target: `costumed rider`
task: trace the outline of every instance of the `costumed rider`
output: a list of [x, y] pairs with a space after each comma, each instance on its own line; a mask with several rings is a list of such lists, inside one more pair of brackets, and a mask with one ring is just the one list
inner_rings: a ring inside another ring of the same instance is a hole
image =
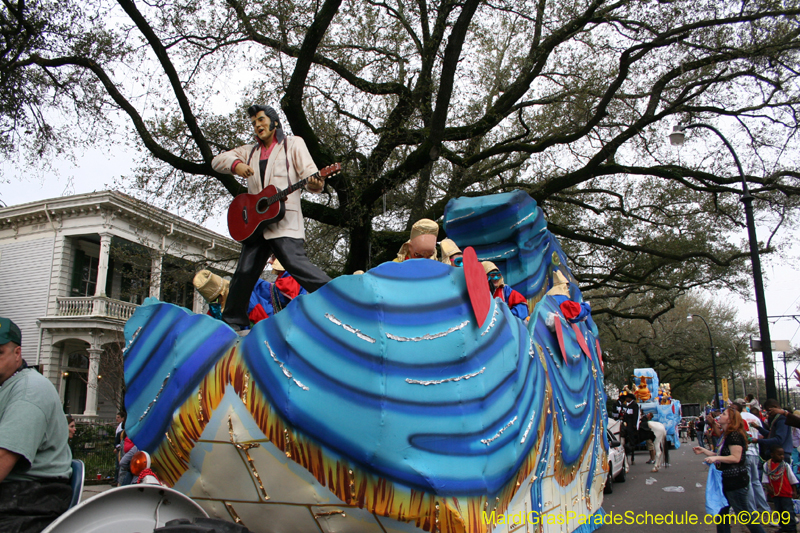
[[640, 409], [633, 394], [626, 394], [622, 411], [623, 428], [621, 434], [624, 435], [624, 447], [626, 455], [630, 456], [629, 464], [634, 464], [634, 450], [639, 441], [638, 433], [640, 418]]
[[[235, 330], [250, 326], [247, 312], [250, 296], [271, 255], [275, 255], [280, 262], [308, 292], [313, 292], [332, 279], [308, 260], [304, 247], [304, 227], [299, 193], [291, 193], [285, 199], [285, 217], [264, 229], [263, 239], [257, 235], [243, 243], [238, 265], [230, 284], [230, 291], [221, 318]], [[267, 185], [273, 185], [280, 191], [315, 174], [318, 170], [302, 138], [296, 136], [288, 137], [284, 134], [277, 112], [270, 106], [254, 105], [247, 109], [258, 141], [254, 144], [244, 145], [216, 156], [212, 162], [213, 168], [220, 173], [233, 174], [247, 179], [248, 193], [259, 194]], [[324, 178], [310, 178], [306, 188], [311, 193], [323, 192]]]
[[528, 310], [527, 301], [523, 295], [509, 286], [505, 285], [503, 277], [498, 267], [493, 262], [485, 261], [481, 263], [484, 268], [487, 278], [491, 294], [493, 298], [499, 298], [506, 303], [514, 316], [523, 320], [528, 318]]
[[561, 312], [570, 324], [584, 321], [591, 315], [591, 307], [588, 301], [579, 303], [570, 299], [569, 286], [569, 282], [563, 274], [559, 270], [555, 270], [553, 276], [553, 285], [549, 291], [545, 295], [552, 296], [558, 304]]
[[456, 267], [463, 267], [463, 253], [453, 240], [449, 239], [445, 239], [441, 241], [440, 246], [442, 254], [441, 262]]
[[409, 240], [403, 244], [398, 252], [394, 262], [403, 262], [410, 259], [430, 259], [437, 260], [436, 245], [439, 228], [438, 224], [434, 221], [429, 219], [420, 219], [412, 226]]
[[269, 298], [271, 306], [275, 313], [279, 312], [289, 304], [295, 297], [306, 294], [308, 292], [286, 271], [278, 260], [274, 259], [272, 262], [272, 269], [277, 277], [276, 281], [269, 286]]
[[[208, 315], [221, 320], [228, 298], [230, 282], [207, 270], [200, 270], [193, 279], [194, 286], [209, 305]], [[248, 306], [248, 312], [249, 326], [275, 314], [271, 299], [271, 284], [259, 277], [251, 294]]]

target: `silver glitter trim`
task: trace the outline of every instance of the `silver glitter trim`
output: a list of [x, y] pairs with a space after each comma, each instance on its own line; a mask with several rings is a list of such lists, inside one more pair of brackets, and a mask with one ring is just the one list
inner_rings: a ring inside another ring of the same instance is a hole
[[375, 339], [363, 333], [359, 330], [349, 325], [342, 322], [333, 315], [326, 313], [324, 316], [330, 320], [333, 323], [341, 327], [347, 331], [354, 334], [359, 338], [370, 343], [374, 343], [377, 341]]
[[158, 392], [155, 397], [150, 403], [138, 420], [140, 421], [147, 415], [152, 407], [157, 401], [160, 395], [164, 389], [170, 377], [170, 373], [168, 373], [163, 382]]
[[448, 219], [448, 223], [451, 223], [457, 220], [460, 220], [468, 217], [474, 214], [474, 211], [460, 217], [454, 218], [452, 219]]
[[580, 432], [580, 435], [583, 435], [586, 429], [588, 424], [591, 422], [591, 418], [587, 418]]
[[578, 409], [583, 407], [587, 405], [587, 401], [585, 401], [581, 403], [575, 405], [575, 408]]
[[492, 314], [492, 318], [489, 325], [488, 326], [481, 334], [481, 336], [485, 336], [491, 328], [495, 325], [497, 317], [499, 314], [499, 307], [495, 302], [494, 305], [494, 309]]
[[535, 417], [536, 411], [534, 410], [528, 424], [526, 429], [519, 444], [523, 444], [526, 440], [530, 431]]
[[431, 385], [436, 385], [449, 382], [457, 382], [463, 380], [467, 380], [473, 377], [477, 376], [481, 374], [485, 371], [486, 367], [483, 367], [481, 370], [473, 373], [462, 376], [440, 380], [432, 381], [423, 381], [406, 378], [405, 381], [410, 384]]
[[559, 361], [555, 356], [555, 355], [549, 346], [545, 345], [545, 348], [550, 356], [551, 359], [557, 368], [561, 368], [560, 362]]
[[566, 409], [564, 407], [560, 399], [557, 399], [557, 402], [560, 408], [560, 412], [564, 426], [566, 427], [567, 423], [567, 420], [565, 414]]
[[278, 359], [272, 350], [267, 340], [263, 341], [267, 347], [272, 358], [278, 364], [282, 371], [285, 376], [293, 381], [297, 386], [303, 390], [307, 391], [310, 389], [297, 380], [298, 379], [293, 378], [293, 374], [285, 367], [284, 363], [279, 360]]
[[530, 338], [529, 350], [529, 354], [532, 359], [535, 358], [535, 352], [533, 343], [534, 339], [532, 335]]
[[431, 335], [432, 334], [426, 334], [420, 337], [415, 337], [411, 338], [394, 335], [390, 333], [386, 333], [386, 335], [389, 339], [401, 342], [407, 342], [409, 341], [418, 342], [422, 340], [431, 340], [444, 337], [449, 334], [458, 331], [462, 329], [470, 323], [469, 321], [465, 321], [457, 326], [452, 327], [445, 331]]
[[510, 229], [512, 229], [521, 224], [526, 220], [535, 214], [535, 212], [533, 212], [528, 215], [520, 220], [509, 228]]
[[124, 349], [122, 353], [123, 357], [125, 355], [141, 331], [143, 327], [138, 327], [131, 337], [130, 341], [128, 343]]
[[509, 255], [514, 254], [518, 252], [518, 248], [516, 246], [511, 249], [501, 254], [494, 255], [488, 256], [484, 256], [486, 261], [487, 260], [494, 260], [501, 259]]
[[482, 439], [480, 442], [488, 446], [492, 442], [501, 436], [504, 431], [514, 424], [518, 417], [516, 415], [509, 423], [498, 431], [495, 436], [490, 439]]

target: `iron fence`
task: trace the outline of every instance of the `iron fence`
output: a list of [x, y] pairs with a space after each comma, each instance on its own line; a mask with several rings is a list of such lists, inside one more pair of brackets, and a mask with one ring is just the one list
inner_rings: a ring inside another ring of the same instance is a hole
[[117, 458], [114, 447], [114, 440], [117, 423], [104, 423], [76, 422], [76, 434], [70, 441], [73, 458], [83, 461], [85, 466], [85, 481], [98, 481], [109, 483], [114, 481], [116, 474]]

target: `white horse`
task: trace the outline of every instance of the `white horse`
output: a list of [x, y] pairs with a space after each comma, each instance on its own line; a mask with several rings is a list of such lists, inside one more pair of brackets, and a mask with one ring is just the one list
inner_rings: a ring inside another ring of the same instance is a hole
[[648, 423], [650, 429], [655, 435], [654, 443], [655, 451], [655, 461], [653, 465], [652, 472], [658, 472], [661, 465], [667, 466], [665, 457], [666, 449], [666, 431], [665, 427], [662, 423], [651, 420]]

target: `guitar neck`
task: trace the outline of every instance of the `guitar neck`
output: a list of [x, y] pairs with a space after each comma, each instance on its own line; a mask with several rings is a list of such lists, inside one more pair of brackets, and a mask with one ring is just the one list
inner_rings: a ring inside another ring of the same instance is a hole
[[284, 200], [288, 195], [297, 190], [303, 187], [307, 184], [310, 179], [319, 177], [319, 172], [318, 172], [292, 185], [275, 195], [270, 197], [268, 201], [268, 206], [278, 201]]

